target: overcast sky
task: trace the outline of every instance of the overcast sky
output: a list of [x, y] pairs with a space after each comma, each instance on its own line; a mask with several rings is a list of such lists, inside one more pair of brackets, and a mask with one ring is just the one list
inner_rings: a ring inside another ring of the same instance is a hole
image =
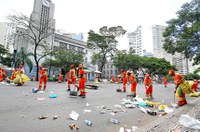
[[[55, 3], [55, 12], [54, 17], [56, 20], [56, 29], [61, 29], [66, 32], [73, 33], [78, 33], [83, 32], [85, 36], [84, 40], [87, 40], [87, 34], [90, 29], [98, 32], [99, 28], [103, 26], [116, 26], [121, 25], [128, 32], [135, 31], [139, 25], [143, 25], [148, 28], [150, 25], [155, 24], [162, 25], [166, 26], [166, 21], [172, 18], [176, 17], [176, 13], [181, 7], [184, 3], [192, 1], [190, 0], [53, 0], [53, 3]], [[0, 22], [6, 21], [5, 16], [14, 12], [20, 12], [29, 16], [33, 10], [33, 6], [34, 0], [0, 0]], [[128, 44], [128, 43], [126, 34], [123, 38], [119, 39], [119, 49], [126, 49]], [[146, 50], [149, 51], [151, 50], [151, 46], [150, 49], [146, 44]]]

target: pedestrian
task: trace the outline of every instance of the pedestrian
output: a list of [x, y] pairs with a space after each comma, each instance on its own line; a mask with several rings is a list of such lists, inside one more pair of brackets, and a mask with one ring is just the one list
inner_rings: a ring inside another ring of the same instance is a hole
[[76, 82], [76, 72], [74, 68], [75, 68], [73, 64], [72, 66], [71, 64], [70, 69], [68, 77], [69, 78], [68, 83], [68, 91], [70, 91], [70, 84], [73, 84], [75, 89], [77, 87]]
[[123, 86], [123, 92], [126, 92], [126, 88], [127, 80], [126, 71], [125, 73], [124, 69], [119, 70], [121, 71], [121, 74]]
[[80, 96], [84, 98], [86, 97], [85, 86], [86, 79], [85, 72], [83, 69], [83, 65], [81, 64], [79, 64], [78, 76], [79, 78], [79, 86], [80, 94], [77, 96]]
[[144, 79], [144, 84], [146, 91], [146, 99], [153, 99], [153, 94], [152, 96], [153, 90], [153, 84], [152, 86], [153, 82], [152, 84], [152, 79], [151, 79], [149, 74], [147, 72]]
[[43, 68], [41, 64], [39, 67], [39, 74], [40, 76], [39, 81], [39, 85], [38, 90], [41, 90], [42, 88], [42, 83], [43, 85], [43, 90], [46, 90], [47, 80], [48, 79], [47, 74], [47, 68]]
[[184, 77], [180, 74], [177, 73], [175, 74], [174, 70], [170, 70], [169, 72], [169, 76], [170, 75], [173, 77], [175, 85], [176, 85], [174, 93], [175, 93], [178, 100], [178, 105], [180, 106], [182, 106], [188, 103], [187, 102], [185, 95], [186, 94], [194, 93], [193, 89], [192, 91], [190, 84], [189, 86], [189, 82], [185, 81]]
[[58, 79], [58, 83], [62, 83], [63, 79], [63, 76], [61, 72], [60, 71]]
[[134, 75], [129, 72], [127, 72], [129, 83], [130, 81], [131, 87], [131, 92], [133, 95], [133, 97], [136, 97], [136, 93], [137, 81]]
[[168, 83], [167, 80], [168, 82], [166, 75], [163, 79], [164, 87], [166, 88]]

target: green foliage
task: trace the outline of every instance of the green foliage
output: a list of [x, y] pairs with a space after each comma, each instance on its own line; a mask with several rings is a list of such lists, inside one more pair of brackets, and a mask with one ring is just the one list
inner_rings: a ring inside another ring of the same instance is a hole
[[184, 54], [185, 57], [188, 58], [193, 59], [194, 57], [194, 64], [199, 64], [200, 62], [200, 15], [199, 8], [200, 10], [200, 1], [198, 0], [193, 0], [189, 3], [185, 3], [177, 13], [177, 18], [169, 20], [167, 23], [168, 23], [168, 26], [167, 26], [163, 35], [165, 37], [164, 42], [163, 48], [169, 53], [175, 54], [174, 53], [176, 52]]
[[93, 54], [92, 59], [92, 63], [94, 64], [98, 64], [100, 68], [99, 69], [101, 72], [105, 64], [107, 60], [107, 58], [112, 57], [115, 53], [117, 51], [116, 47], [118, 42], [116, 39], [116, 37], [119, 37], [125, 34], [126, 32], [121, 26], [113, 27], [108, 28], [107, 26], [103, 26], [99, 31], [99, 34], [91, 30], [88, 32], [88, 36], [87, 47], [91, 49], [95, 49], [97, 52]]
[[190, 73], [186, 75], [183, 77], [187, 80], [200, 79], [200, 76], [197, 74]]
[[113, 64], [119, 69], [132, 70], [134, 71], [139, 69], [143, 62], [143, 58], [139, 56], [134, 54], [134, 52], [131, 52], [127, 53], [124, 51], [118, 51], [114, 57], [113, 55], [112, 61], [113, 59]]
[[176, 70], [176, 68], [169, 63], [169, 62], [164, 59], [161, 59], [152, 57], [148, 57], [135, 55], [133, 51], [131, 51], [127, 53], [124, 51], [118, 51], [114, 57], [113, 55], [112, 61], [113, 59], [113, 64], [119, 69], [131, 70], [135, 72], [136, 71], [142, 68], [145, 68], [148, 73], [152, 75], [166, 76], [171, 68]]
[[200, 72], [200, 67], [198, 67], [194, 72], [194, 74], [196, 74]]
[[29, 72], [31, 72], [33, 67], [33, 64], [30, 58], [28, 57], [33, 56], [34, 56], [34, 54], [30, 52], [31, 53], [27, 53], [23, 47], [22, 47], [19, 52], [16, 53], [16, 56], [15, 61], [16, 59], [14, 66], [15, 64], [15, 67], [19, 66], [19, 64], [23, 64], [21, 65], [27, 64], [29, 68]]
[[66, 50], [60, 49], [62, 50], [59, 50], [53, 53], [53, 58], [52, 60], [48, 59], [47, 58], [43, 64], [45, 66], [50, 66], [50, 65], [57, 68], [61, 68], [65, 70], [66, 71], [64, 72], [69, 71], [70, 67], [71, 64], [72, 66], [72, 64], [76, 66], [77, 66], [84, 61], [83, 56], [81, 54], [77, 54], [77, 53]]
[[7, 49], [5, 49], [3, 45], [0, 44], [0, 63], [9, 67], [11, 67], [12, 61], [13, 61], [12, 56], [13, 55], [9, 53]]

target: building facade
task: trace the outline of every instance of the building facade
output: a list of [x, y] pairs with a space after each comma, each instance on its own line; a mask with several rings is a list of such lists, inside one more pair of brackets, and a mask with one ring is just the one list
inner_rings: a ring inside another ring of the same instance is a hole
[[5, 50], [6, 49], [11, 53], [13, 53], [13, 43], [14, 41], [13, 36], [15, 32], [15, 27], [14, 25], [10, 23], [3, 22], [1, 23], [0, 24], [0, 44], [4, 46]]
[[129, 51], [134, 50], [135, 50], [135, 54], [142, 56], [143, 56], [143, 34], [142, 27], [140, 24], [136, 30], [136, 31], [128, 33], [128, 36], [127, 36], [129, 40]]

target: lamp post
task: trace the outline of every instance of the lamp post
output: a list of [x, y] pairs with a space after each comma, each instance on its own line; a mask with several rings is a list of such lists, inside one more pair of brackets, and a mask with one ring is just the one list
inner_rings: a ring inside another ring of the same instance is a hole
[[54, 29], [52, 29], [53, 35], [52, 33], [52, 38], [50, 50], [50, 57], [49, 68], [49, 72], [48, 76], [51, 77], [51, 67], [52, 53], [53, 49], [54, 35]]

